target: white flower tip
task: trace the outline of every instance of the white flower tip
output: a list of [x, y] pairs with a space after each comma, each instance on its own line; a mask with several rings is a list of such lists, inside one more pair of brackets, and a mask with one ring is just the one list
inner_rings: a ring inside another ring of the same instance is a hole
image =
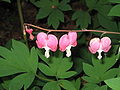
[[103, 50], [99, 50], [97, 51], [98, 53], [98, 57], [96, 57], [100, 60], [102, 57], [102, 55], [101, 54]]
[[71, 49], [70, 51], [71, 47], [72, 46], [68, 46], [66, 49], [66, 56], [69, 57], [71, 56]]
[[97, 58], [100, 60], [102, 57], [100, 54]]
[[71, 56], [71, 52], [67, 52], [66, 56], [69, 57]]
[[50, 57], [49, 50], [46, 50], [45, 53], [45, 57], [48, 58]]

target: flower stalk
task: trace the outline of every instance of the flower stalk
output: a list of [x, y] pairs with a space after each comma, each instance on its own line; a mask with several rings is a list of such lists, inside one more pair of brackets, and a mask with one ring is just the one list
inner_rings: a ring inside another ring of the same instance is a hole
[[32, 24], [24, 23], [24, 26], [29, 26], [39, 29], [43, 31], [52, 32], [95, 32], [107, 34], [120, 34], [120, 32], [112, 32], [99, 30], [86, 30], [88, 29], [80, 30], [61, 30], [47, 29], [43, 28]]
[[21, 27], [21, 32], [22, 30], [23, 39], [25, 40], [27, 47], [28, 45], [26, 34], [24, 26], [24, 21], [22, 11], [21, 4], [21, 0], [17, 0], [17, 3], [19, 16]]

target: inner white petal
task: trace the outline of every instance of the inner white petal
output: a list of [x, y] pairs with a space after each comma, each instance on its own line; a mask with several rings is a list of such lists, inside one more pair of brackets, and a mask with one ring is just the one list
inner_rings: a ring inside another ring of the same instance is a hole
[[70, 44], [67, 48], [66, 46], [66, 56], [69, 57], [71, 56], [71, 46]]
[[97, 51], [98, 53], [98, 57], [96, 57], [100, 60], [102, 57], [102, 55], [101, 54], [103, 50], [99, 50]]
[[48, 47], [44, 47], [45, 49], [45, 57], [48, 58], [50, 57], [49, 50], [51, 49]]

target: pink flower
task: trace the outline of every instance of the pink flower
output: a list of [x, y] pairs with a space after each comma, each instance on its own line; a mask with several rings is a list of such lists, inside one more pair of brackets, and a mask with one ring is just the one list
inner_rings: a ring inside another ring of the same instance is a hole
[[71, 56], [71, 49], [70, 51], [71, 47], [75, 47], [77, 44], [77, 33], [75, 32], [69, 32], [67, 36], [67, 34], [64, 35], [60, 38], [59, 43], [60, 51], [64, 52], [65, 51], [66, 51], [66, 55], [67, 57]]
[[30, 36], [29, 37], [32, 41], [34, 38], [33, 34], [32, 36], [33, 29], [26, 29], [26, 31]]
[[102, 58], [101, 53], [104, 52], [108, 52], [110, 50], [111, 46], [111, 41], [109, 37], [104, 37], [101, 39], [97, 38], [93, 38], [90, 42], [89, 45], [89, 49], [91, 53], [95, 54], [97, 51], [99, 55], [98, 54], [98, 59], [101, 59]]
[[49, 54], [49, 50], [53, 51], [54, 52], [57, 50], [58, 40], [56, 36], [51, 34], [47, 34], [49, 35], [45, 34], [47, 33], [41, 32], [37, 35], [36, 45], [37, 43], [38, 48], [44, 48], [45, 50], [45, 56], [47, 59], [50, 55]]

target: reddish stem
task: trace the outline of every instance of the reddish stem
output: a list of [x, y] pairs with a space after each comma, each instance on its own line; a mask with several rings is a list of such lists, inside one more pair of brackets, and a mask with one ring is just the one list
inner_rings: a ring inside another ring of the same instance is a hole
[[106, 34], [120, 34], [119, 32], [112, 32], [99, 30], [86, 30], [88, 29], [84, 30], [57, 30], [51, 29], [47, 29], [37, 26], [31, 24], [25, 23], [23, 24], [26, 26], [30, 26], [44, 31], [53, 32], [98, 32]]

